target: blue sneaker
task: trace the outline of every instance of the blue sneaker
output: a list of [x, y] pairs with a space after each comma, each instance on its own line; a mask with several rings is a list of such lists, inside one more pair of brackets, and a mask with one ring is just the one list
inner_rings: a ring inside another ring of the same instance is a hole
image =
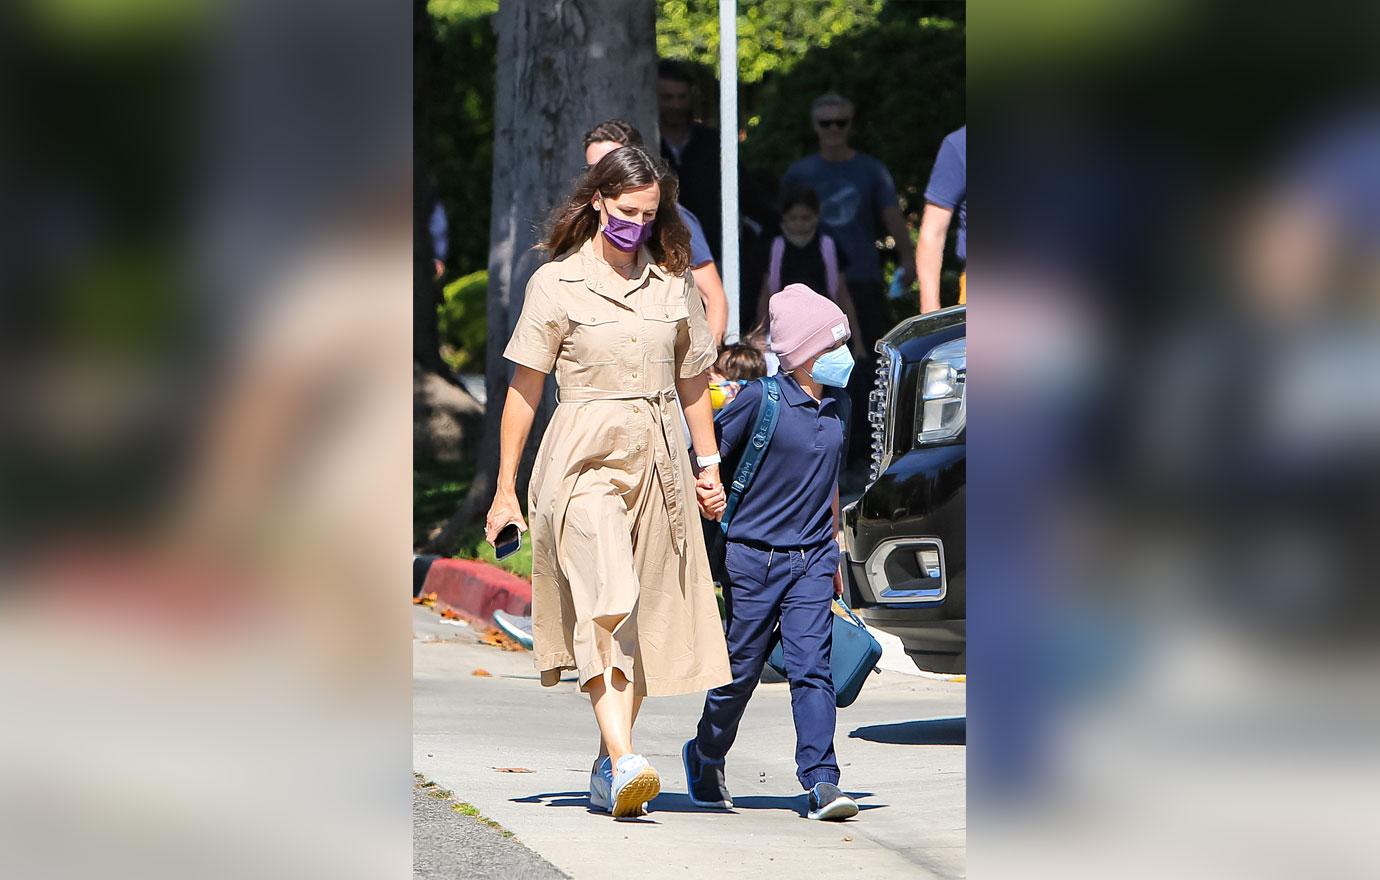
[[732, 809], [733, 805], [726, 785], [724, 771], [724, 761], [711, 762], [700, 755], [695, 744], [695, 738], [682, 745], [682, 756], [686, 777], [688, 795], [693, 805], [707, 808]]
[[611, 812], [612, 806], [612, 790], [613, 774], [610, 756], [602, 756], [597, 758], [591, 772], [589, 790], [589, 801], [591, 809], [606, 812]]
[[612, 786], [612, 813], [616, 818], [641, 815], [644, 805], [660, 793], [660, 779], [657, 773], [641, 755], [627, 754], [619, 759], [613, 773]]
[[837, 785], [821, 781], [809, 790], [807, 818], [821, 820], [844, 820], [856, 816], [859, 811], [857, 804], [840, 790]]
[[531, 616], [518, 616], [509, 614], [501, 610], [495, 610], [492, 616], [494, 622], [499, 629], [510, 638], [528, 650], [533, 650], [532, 620]]

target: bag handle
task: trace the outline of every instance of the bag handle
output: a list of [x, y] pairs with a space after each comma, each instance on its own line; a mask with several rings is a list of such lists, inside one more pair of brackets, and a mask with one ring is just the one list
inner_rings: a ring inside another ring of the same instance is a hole
[[842, 596], [836, 596], [835, 600], [844, 610], [849, 618], [861, 628], [867, 630], [868, 628], [858, 616], [854, 612]]

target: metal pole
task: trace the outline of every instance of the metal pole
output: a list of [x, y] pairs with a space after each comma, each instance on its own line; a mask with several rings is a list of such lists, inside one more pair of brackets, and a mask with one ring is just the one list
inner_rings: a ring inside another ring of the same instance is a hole
[[728, 305], [728, 324], [724, 342], [735, 341], [739, 335], [739, 260], [738, 153], [738, 72], [737, 67], [736, 0], [719, 0], [720, 57], [720, 112], [722, 277]]

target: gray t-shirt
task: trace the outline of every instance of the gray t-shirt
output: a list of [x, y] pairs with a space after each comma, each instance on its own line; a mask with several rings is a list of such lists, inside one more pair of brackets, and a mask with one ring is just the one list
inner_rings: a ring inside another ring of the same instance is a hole
[[792, 163], [782, 181], [782, 189], [796, 185], [811, 186], [818, 194], [821, 206], [821, 223], [847, 257], [846, 278], [852, 283], [883, 284], [879, 255], [875, 243], [886, 234], [881, 215], [884, 209], [897, 204], [897, 194], [891, 174], [880, 160], [858, 151], [852, 159], [840, 162], [827, 161], [816, 154]]

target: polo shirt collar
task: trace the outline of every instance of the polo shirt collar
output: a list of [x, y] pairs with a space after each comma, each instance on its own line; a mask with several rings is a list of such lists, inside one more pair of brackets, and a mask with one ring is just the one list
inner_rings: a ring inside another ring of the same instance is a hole
[[817, 406], [818, 402], [804, 390], [790, 373], [781, 371], [777, 375], [782, 391], [782, 395], [788, 404], [795, 406]]

